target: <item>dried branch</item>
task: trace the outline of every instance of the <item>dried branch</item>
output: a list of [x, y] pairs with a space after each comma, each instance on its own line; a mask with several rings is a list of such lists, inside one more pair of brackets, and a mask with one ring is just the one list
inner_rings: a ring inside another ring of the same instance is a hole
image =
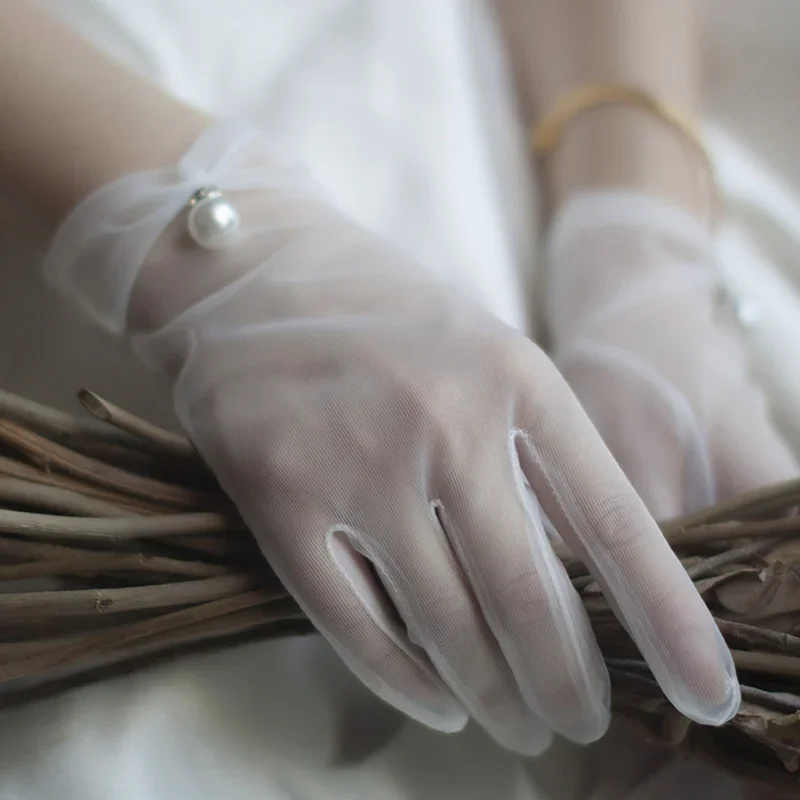
[[[6, 683], [0, 706], [61, 690], [177, 653], [279, 636], [305, 634], [314, 630], [263, 559], [262, 555], [187, 440], [145, 422], [90, 392], [81, 393], [81, 403], [100, 419], [87, 422], [0, 391], [0, 683]], [[800, 480], [754, 492], [694, 515], [665, 523], [662, 529], [710, 610], [732, 651], [743, 685], [743, 711], [723, 729], [706, 729], [689, 722], [671, 707], [588, 569], [561, 544], [554, 547], [581, 596], [611, 674], [615, 712], [642, 724], [662, 742], [711, 758], [728, 769], [767, 781], [773, 787], [792, 785], [791, 770], [800, 770], [800, 515]], [[54, 586], [45, 591], [19, 591], [19, 581], [43, 579]]]
[[96, 461], [48, 440], [7, 420], [0, 419], [0, 440], [18, 449], [35, 462], [49, 469], [57, 469], [95, 484], [158, 503], [179, 507], [208, 507], [213, 501], [207, 494], [187, 489], [127, 472], [111, 465]]
[[[153, 611], [200, 604], [259, 588], [262, 582], [257, 574], [238, 574], [207, 579], [113, 589], [66, 591], [50, 591], [19, 593], [0, 593], [0, 617], [4, 624], [54, 617], [91, 617], [142, 610]], [[4, 679], [0, 665], [0, 682]]]
[[800, 658], [800, 637], [791, 634], [758, 627], [741, 622], [716, 618], [716, 623], [727, 642], [731, 645], [748, 649], [755, 649], [762, 648], [766, 650], [782, 653]]
[[41, 509], [62, 514], [95, 517], [130, 517], [133, 513], [107, 501], [87, 496], [72, 489], [61, 488], [19, 478], [0, 477], [0, 505], [21, 505], [31, 508]]
[[[208, 627], [205, 622], [218, 617], [269, 603], [271, 598], [262, 592], [251, 591], [231, 596], [222, 595], [219, 599], [199, 602], [202, 604], [155, 618], [122, 626], [82, 641], [72, 643], [62, 647], [55, 647], [18, 661], [7, 661], [0, 668], [0, 680], [11, 680], [15, 678], [34, 676], [44, 671], [56, 668], [75, 661], [89, 660], [114, 648], [124, 647], [138, 641], [172, 633], [167, 639], [170, 644], [182, 639], [204, 633]], [[176, 636], [173, 632], [182, 627], [184, 631]], [[262, 614], [259, 622], [265, 622]]]
[[22, 512], [10, 510], [0, 510], [0, 532], [20, 536], [63, 538], [74, 540], [111, 539], [137, 539], [232, 532], [243, 530], [240, 522], [214, 512], [185, 513], [162, 516], [136, 517], [86, 518]]
[[18, 396], [6, 391], [0, 390], [0, 417], [16, 420], [50, 436], [55, 440], [67, 443], [74, 438], [83, 437], [120, 444], [130, 447], [142, 449], [142, 442], [136, 438], [92, 419], [79, 418], [73, 415]]
[[87, 389], [83, 389], [77, 394], [82, 405], [96, 418], [109, 423], [119, 429], [131, 434], [137, 438], [152, 445], [154, 449], [169, 455], [185, 458], [197, 459], [198, 455], [192, 443], [185, 437], [179, 436], [150, 423], [120, 408]]
[[755, 517], [781, 516], [800, 505], [800, 479], [792, 479], [781, 483], [757, 489], [722, 502], [711, 508], [665, 523], [662, 528], [668, 539], [673, 531], [723, 522], [744, 520]]
[[772, 676], [792, 678], [800, 683], [800, 657], [771, 653], [731, 650], [737, 669], [750, 671]]
[[665, 532], [666, 538], [673, 547], [684, 547], [688, 545], [707, 545], [713, 542], [737, 540], [748, 538], [773, 537], [790, 538], [800, 535], [800, 517], [785, 518], [736, 522], [723, 522], [700, 525], [693, 527], [678, 527], [672, 528]]
[[716, 571], [721, 567], [736, 563], [743, 559], [747, 559], [764, 551], [775, 544], [775, 539], [767, 539], [759, 541], [752, 542], [698, 561], [692, 565], [686, 567], [687, 574], [694, 580], [702, 578]]
[[35, 561], [12, 565], [0, 565], [0, 581], [13, 581], [70, 576], [160, 574], [185, 578], [207, 578], [230, 574], [233, 570], [227, 567], [208, 563], [134, 553], [81, 553], [76, 556], [58, 559]]
[[104, 500], [115, 506], [133, 513], [141, 514], [158, 513], [168, 513], [173, 510], [167, 506], [157, 504], [107, 489], [66, 476], [51, 472], [0, 455], [0, 475], [26, 480], [48, 486], [74, 491], [89, 497]]

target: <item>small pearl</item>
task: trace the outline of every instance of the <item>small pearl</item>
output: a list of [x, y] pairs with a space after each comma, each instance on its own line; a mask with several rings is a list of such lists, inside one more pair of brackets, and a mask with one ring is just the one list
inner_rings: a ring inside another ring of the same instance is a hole
[[188, 219], [188, 231], [193, 240], [202, 247], [209, 249], [220, 249], [225, 247], [239, 228], [240, 222], [240, 217], [236, 209], [224, 196], [216, 195], [201, 200], [191, 207]]
[[762, 318], [762, 310], [756, 301], [737, 292], [724, 282], [719, 282], [716, 291], [716, 299], [718, 308], [726, 310], [733, 315], [734, 320], [740, 329], [745, 332], [751, 331], [758, 326]]
[[746, 330], [750, 330], [758, 326], [762, 319], [762, 310], [758, 303], [750, 298], [740, 297], [736, 305], [736, 313], [739, 324]]

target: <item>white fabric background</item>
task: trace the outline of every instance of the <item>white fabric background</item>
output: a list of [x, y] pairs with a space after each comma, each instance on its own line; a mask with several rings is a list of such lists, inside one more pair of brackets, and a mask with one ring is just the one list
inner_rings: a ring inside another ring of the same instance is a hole
[[[521, 125], [515, 120], [502, 62], [481, 0], [248, 0], [46, 0], [46, 4], [99, 45], [159, 81], [183, 99], [222, 114], [246, 114], [310, 163], [315, 173], [353, 214], [440, 269], [457, 271], [496, 313], [521, 326], [525, 324], [525, 279], [534, 267], [533, 208]], [[0, 800], [107, 800], [343, 798], [506, 800], [597, 800], [601, 798], [732, 797], [730, 785], [680, 764], [658, 771], [659, 759], [634, 741], [611, 738], [583, 753], [562, 744], [534, 764], [501, 752], [475, 729], [449, 738], [406, 723], [362, 692], [319, 640], [253, 646], [181, 662], [0, 715]], [[755, 371], [768, 387], [786, 433], [800, 450], [800, 415], [794, 413], [800, 385], [800, 368], [792, 350], [800, 325], [800, 157], [793, 151], [799, 111], [793, 77], [800, 73], [800, 10], [792, 0], [708, 0], [706, 70], [711, 116], [709, 136], [732, 210], [732, 223], [720, 239], [730, 282], [763, 306], [763, 324], [750, 334]], [[85, 384], [155, 420], [171, 421], [171, 414], [153, 381], [120, 346], [82, 324], [40, 285], [36, 263], [43, 243], [9, 191], [3, 203], [0, 386], [67, 407], [76, 389]]]

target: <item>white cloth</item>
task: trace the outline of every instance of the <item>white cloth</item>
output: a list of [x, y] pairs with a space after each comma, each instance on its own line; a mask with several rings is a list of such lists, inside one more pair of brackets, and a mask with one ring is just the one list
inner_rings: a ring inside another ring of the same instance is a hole
[[[522, 140], [485, 7], [476, 0], [308, 0], [302, 3], [285, 0], [46, 0], [47, 4], [102, 47], [151, 76], [184, 99], [222, 114], [246, 113], [302, 156], [345, 209], [427, 262], [463, 271], [492, 310], [519, 326], [524, 323], [523, 274], [532, 266], [531, 221], [535, 216]], [[544, 758], [529, 763], [501, 751], [475, 729], [449, 737], [406, 723], [361, 691], [319, 639], [252, 646], [184, 661], [2, 715], [0, 729], [0, 799], [5, 800], [160, 800], [164, 798], [295, 800], [459, 798], [465, 800], [658, 800], [669, 797], [734, 797], [729, 783], [679, 769], [683, 785], [675, 784], [676, 765], [655, 771], [660, 759], [629, 739], [621, 749], [613, 736], [583, 752], [560, 744]], [[85, 384], [159, 422], [172, 419], [152, 379], [114, 342], [82, 324], [41, 288], [36, 272], [37, 247], [8, 213], [16, 238], [4, 233], [6, 290], [0, 298], [0, 334], [18, 345], [0, 351], [0, 384], [59, 406], [72, 405], [73, 391]], [[725, 44], [711, 48], [713, 87], [722, 101], [718, 116], [726, 131], [772, 100], [774, 130], [796, 131], [780, 113], [795, 113], [791, 82], [733, 104], [728, 76], [757, 64], [760, 80], [800, 50], [791, 39], [792, 0], [714, 0], [709, 34], [724, 34]], [[798, 285], [800, 269], [778, 276], [756, 228], [742, 221], [725, 246], [741, 286]], [[797, 295], [784, 291], [781, 305], [769, 305], [770, 335], [757, 334], [757, 367], [774, 385], [788, 413], [797, 379], [780, 375], [789, 317], [800, 318]], [[774, 203], [766, 212], [772, 227], [800, 193], [800, 162], [789, 149], [770, 147], [771, 161], [791, 177], [787, 203]], [[741, 159], [728, 148], [726, 186], [734, 185]], [[745, 235], [752, 267], [736, 261]], [[781, 256], [800, 264], [796, 241]], [[768, 18], [783, 39], [765, 40]], [[787, 426], [800, 430], [798, 420], [785, 412]]]

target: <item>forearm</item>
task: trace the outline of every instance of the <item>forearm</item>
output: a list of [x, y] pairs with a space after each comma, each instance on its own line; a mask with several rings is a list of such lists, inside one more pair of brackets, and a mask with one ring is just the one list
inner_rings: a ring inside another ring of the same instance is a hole
[[102, 55], [28, 0], [5, 0], [0, 5], [0, 157], [0, 179], [37, 205], [54, 225], [83, 198], [96, 189], [126, 173], [174, 164], [209, 121], [204, 115], [177, 102], [151, 84]]
[[[512, 47], [525, 113], [531, 121], [539, 119], [566, 90], [579, 85], [613, 83], [639, 87], [692, 118], [699, 114], [698, 50], [694, 0], [525, 0], [497, 0], [503, 27]], [[556, 206], [577, 189], [623, 187], [637, 189], [675, 202], [702, 216], [708, 213], [708, 179], [702, 161], [680, 135], [659, 119], [625, 106], [611, 106], [584, 113], [571, 121], [560, 147], [543, 166], [549, 197]]]

